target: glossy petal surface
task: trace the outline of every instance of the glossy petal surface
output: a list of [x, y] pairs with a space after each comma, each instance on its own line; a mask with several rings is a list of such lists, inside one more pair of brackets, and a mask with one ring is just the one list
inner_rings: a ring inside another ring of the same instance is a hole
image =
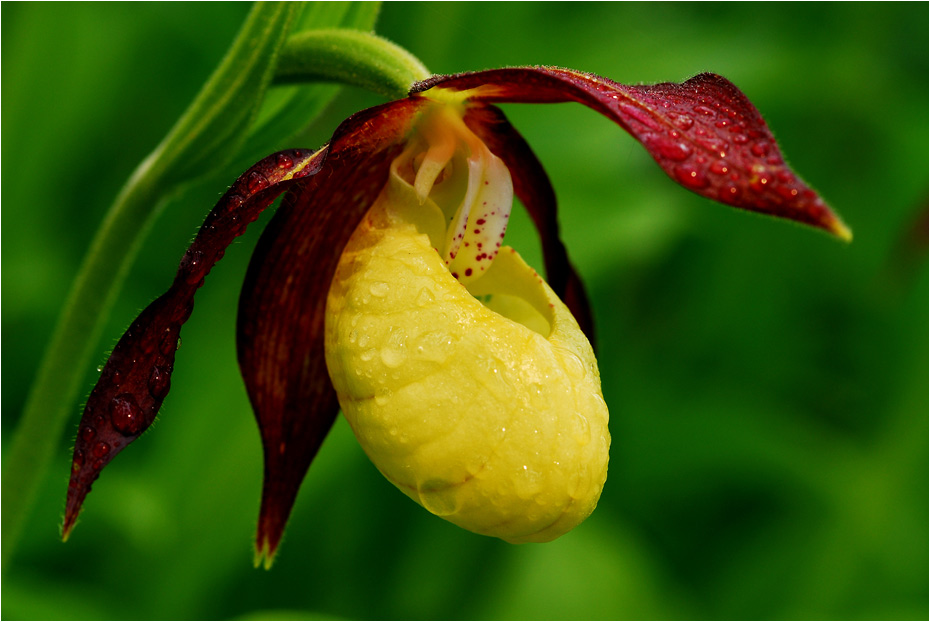
[[851, 232], [814, 191], [809, 188], [786, 164], [770, 131], [756, 108], [736, 86], [719, 75], [706, 73], [694, 77], [681, 84], [623, 85], [601, 77], [572, 70], [547, 67], [524, 67], [436, 77], [414, 86], [413, 92], [422, 92], [434, 87], [468, 92], [471, 102], [504, 102], [549, 103], [575, 101], [584, 104], [616, 122], [641, 142], [666, 173], [679, 184], [703, 196], [732, 206], [792, 220], [823, 229], [843, 239], [851, 240]]

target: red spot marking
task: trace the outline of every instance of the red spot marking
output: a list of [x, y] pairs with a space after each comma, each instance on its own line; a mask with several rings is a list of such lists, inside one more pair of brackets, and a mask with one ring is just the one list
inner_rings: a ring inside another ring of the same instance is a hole
[[465, 276], [467, 277], [472, 275], [473, 272], [471, 268], [467, 268], [465, 272]]
[[452, 272], [452, 276], [457, 279], [459, 278], [459, 276], [456, 272]]
[[477, 225], [481, 225], [485, 224], [486, 221], [483, 219], [478, 219], [476, 222]]

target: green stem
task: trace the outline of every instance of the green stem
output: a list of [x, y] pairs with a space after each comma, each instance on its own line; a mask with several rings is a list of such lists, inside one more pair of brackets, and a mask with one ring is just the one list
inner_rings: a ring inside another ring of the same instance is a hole
[[[5, 457], [2, 475], [2, 565], [5, 569], [15, 549], [38, 492], [58, 448], [61, 434], [76, 404], [84, 375], [91, 362], [104, 324], [137, 251], [164, 198], [184, 182], [225, 156], [231, 156], [245, 138], [246, 130], [269, 84], [277, 55], [298, 7], [292, 3], [258, 3], [251, 11], [230, 50], [197, 97], [157, 149], [136, 169], [111, 207], [91, 245], [69, 295], [29, 395], [22, 417]], [[229, 136], [225, 145], [219, 140]]]
[[281, 52], [275, 75], [275, 82], [281, 84], [298, 82], [327, 81], [358, 86], [393, 99], [405, 97], [414, 82], [428, 78], [431, 74], [419, 60], [401, 47], [373, 34], [354, 30], [334, 29], [301, 32], [289, 38]]

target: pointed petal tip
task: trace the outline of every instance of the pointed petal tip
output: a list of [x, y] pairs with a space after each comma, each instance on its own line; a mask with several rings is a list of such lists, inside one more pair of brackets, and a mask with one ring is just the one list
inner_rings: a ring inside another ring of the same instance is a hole
[[261, 532], [261, 527], [256, 542], [256, 547], [252, 565], [257, 569], [263, 566], [266, 571], [270, 570], [275, 560], [280, 540], [280, 533], [274, 545], [268, 535]]
[[76, 516], [67, 515], [64, 520], [61, 531], [61, 539], [63, 543], [66, 543], [69, 539], [71, 533], [76, 523]]
[[828, 231], [845, 243], [851, 243], [853, 240], [853, 232], [847, 225], [837, 218], [835, 218], [829, 225]]

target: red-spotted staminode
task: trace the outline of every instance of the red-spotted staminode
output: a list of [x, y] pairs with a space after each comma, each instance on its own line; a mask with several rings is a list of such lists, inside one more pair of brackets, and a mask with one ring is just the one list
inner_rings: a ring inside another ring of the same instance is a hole
[[[592, 323], [584, 291], [558, 236], [555, 196], [541, 164], [493, 102], [549, 103], [578, 101], [614, 121], [640, 141], [671, 179], [700, 195], [736, 207], [806, 223], [848, 240], [850, 232], [821, 199], [788, 168], [759, 112], [735, 86], [720, 76], [703, 73], [681, 84], [627, 85], [564, 68], [526, 67], [435, 77], [413, 85], [409, 97], [359, 112], [342, 123], [322, 150], [286, 150], [261, 160], [238, 179], [209, 214], [182, 261], [172, 286], [140, 314], [117, 344], [86, 404], [75, 444], [63, 533], [69, 536], [89, 489], [106, 463], [150, 426], [169, 389], [180, 328], [192, 312], [194, 295], [227, 246], [281, 193], [287, 194], [255, 250], [240, 299], [237, 340], [240, 367], [261, 431], [266, 463], [255, 559], [271, 563], [302, 479], [341, 407], [373, 462], [400, 489], [433, 512], [474, 531], [520, 542], [552, 539], [576, 525], [593, 510], [606, 476], [609, 435], [596, 364], [584, 334], [591, 334]], [[525, 206], [541, 234], [548, 285], [501, 243], [514, 194]]]

